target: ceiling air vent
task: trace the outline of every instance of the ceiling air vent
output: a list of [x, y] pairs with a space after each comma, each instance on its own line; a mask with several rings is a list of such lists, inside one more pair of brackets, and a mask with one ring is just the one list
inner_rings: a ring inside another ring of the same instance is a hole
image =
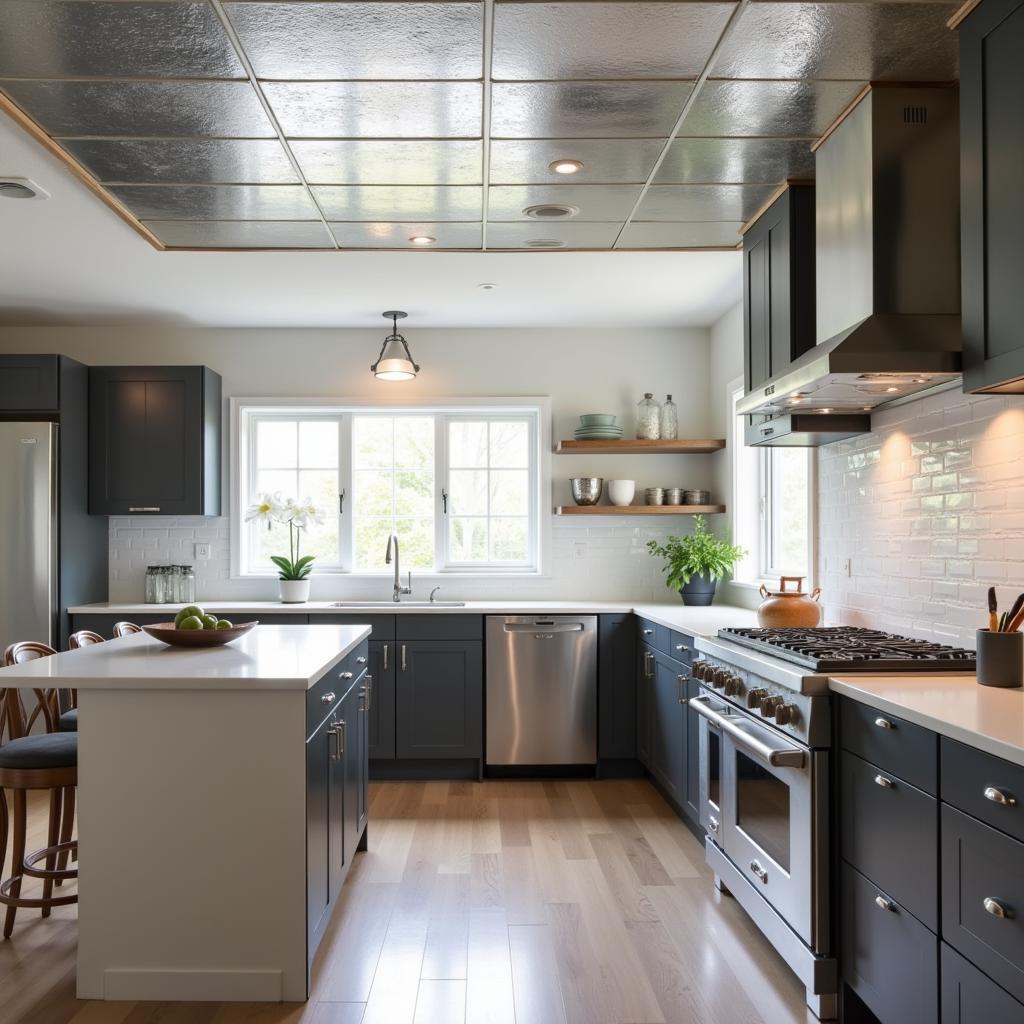
[[536, 249], [553, 249], [565, 246], [563, 241], [555, 239], [537, 238], [528, 240], [525, 243], [526, 247]]
[[579, 207], [557, 204], [540, 204], [527, 207], [522, 211], [527, 217], [540, 220], [550, 220], [570, 218], [579, 213]]
[[49, 199], [48, 193], [29, 179], [22, 177], [10, 177], [8, 178], [0, 178], [0, 198], [21, 199]]

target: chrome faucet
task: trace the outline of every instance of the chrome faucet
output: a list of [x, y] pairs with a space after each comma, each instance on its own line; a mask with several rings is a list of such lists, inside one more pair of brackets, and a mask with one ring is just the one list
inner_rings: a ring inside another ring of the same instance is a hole
[[412, 593], [411, 584], [411, 571], [408, 572], [408, 586], [402, 587], [400, 579], [399, 539], [397, 533], [393, 533], [389, 536], [385, 560], [386, 564], [392, 564], [392, 545], [394, 549], [394, 571], [393, 602], [399, 603], [402, 595], [408, 595]]

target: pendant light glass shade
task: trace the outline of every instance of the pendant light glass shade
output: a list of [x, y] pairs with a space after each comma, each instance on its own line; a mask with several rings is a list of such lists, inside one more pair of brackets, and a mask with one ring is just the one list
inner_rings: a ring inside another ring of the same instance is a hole
[[421, 368], [413, 360], [407, 343], [403, 336], [397, 332], [397, 319], [406, 317], [406, 313], [399, 311], [387, 311], [382, 315], [393, 320], [393, 331], [384, 341], [377, 361], [369, 367], [377, 379], [388, 381], [404, 381], [414, 379]]

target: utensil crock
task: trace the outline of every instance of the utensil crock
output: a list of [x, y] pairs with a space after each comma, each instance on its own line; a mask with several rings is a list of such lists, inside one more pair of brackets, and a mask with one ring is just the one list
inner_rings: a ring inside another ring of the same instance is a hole
[[978, 685], [1002, 688], [1020, 688], [1024, 682], [1024, 632], [993, 632], [987, 629], [978, 629], [976, 635], [977, 654], [976, 659], [976, 677]]

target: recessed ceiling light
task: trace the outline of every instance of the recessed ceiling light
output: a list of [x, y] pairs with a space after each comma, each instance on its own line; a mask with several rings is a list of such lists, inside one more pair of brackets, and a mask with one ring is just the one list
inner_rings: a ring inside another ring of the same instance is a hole
[[563, 241], [555, 239], [538, 238], [526, 240], [526, 247], [537, 249], [551, 249], [563, 247], [565, 243]]
[[477, 289], [488, 291], [493, 290], [497, 287], [495, 283], [485, 282], [477, 285]]
[[32, 199], [43, 200], [49, 198], [49, 194], [34, 182], [27, 178], [21, 177], [6, 177], [0, 179], [0, 198], [23, 199]]
[[545, 220], [563, 219], [575, 216], [579, 211], [578, 207], [559, 204], [539, 204], [524, 208], [523, 213], [532, 219]]
[[436, 238], [428, 235], [413, 235], [409, 240], [411, 244], [418, 246], [425, 246], [430, 245], [436, 242]]
[[549, 165], [549, 170], [557, 174], [566, 175], [578, 173], [584, 166], [581, 161], [573, 159], [558, 159], [553, 161]]

